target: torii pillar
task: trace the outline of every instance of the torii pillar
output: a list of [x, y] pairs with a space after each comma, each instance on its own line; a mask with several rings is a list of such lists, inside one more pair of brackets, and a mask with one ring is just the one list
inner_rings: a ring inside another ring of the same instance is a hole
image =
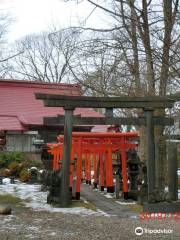
[[59, 201], [61, 206], [63, 207], [67, 207], [70, 205], [71, 201], [71, 194], [69, 186], [70, 170], [71, 149], [72, 143], [72, 138], [73, 118], [73, 114], [74, 108], [72, 107], [64, 107], [65, 113], [64, 133], [64, 137], [62, 163], [62, 172], [61, 183]]

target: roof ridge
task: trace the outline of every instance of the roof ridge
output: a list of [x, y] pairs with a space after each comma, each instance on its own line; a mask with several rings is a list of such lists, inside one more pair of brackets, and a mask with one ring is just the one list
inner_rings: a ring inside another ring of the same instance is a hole
[[79, 88], [80, 90], [80, 85], [77, 83], [71, 84], [73, 83], [59, 83], [49, 82], [33, 81], [24, 80], [10, 79], [0, 79], [0, 84], [6, 84], [4, 85], [8, 84], [8, 85], [10, 84], [16, 86], [14, 85], [18, 85], [18, 86], [22, 84], [24, 88], [25, 87], [33, 87], [31, 86], [36, 87], [47, 88], [58, 89], [60, 87], [62, 90], [62, 87], [75, 88]]

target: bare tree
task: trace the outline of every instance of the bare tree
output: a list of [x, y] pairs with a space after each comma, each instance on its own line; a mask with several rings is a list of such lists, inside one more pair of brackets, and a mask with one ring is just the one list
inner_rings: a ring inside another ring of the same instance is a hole
[[10, 77], [16, 77], [31, 80], [35, 80], [59, 83], [63, 81], [68, 81], [69, 71], [68, 64], [75, 52], [75, 49], [77, 34], [68, 29], [66, 30], [62, 30], [58, 32], [48, 33], [43, 33], [39, 35], [34, 35], [28, 36], [24, 39], [16, 43], [16, 49], [22, 52], [22, 54], [18, 55], [13, 61], [9, 61], [9, 65], [11, 70], [9, 73]]
[[[92, 0], [88, 0], [95, 8], [99, 8], [111, 17], [113, 27], [109, 29], [91, 29], [97, 32], [108, 33], [107, 36], [109, 38], [111, 33], [112, 46], [119, 50], [120, 54], [123, 51], [125, 62], [133, 78], [134, 84], [135, 94], [158, 95], [164, 96], [169, 91], [168, 86], [170, 75], [170, 68], [172, 65], [172, 59], [176, 53], [173, 48], [178, 45], [179, 37], [179, 23], [178, 19], [179, 15], [179, 0], [171, 1], [167, 0], [163, 1], [147, 0], [140, 1], [130, 0], [96, 1]], [[147, 86], [146, 91], [142, 91], [144, 87], [144, 81], [146, 81]]]
[[86, 93], [95, 96], [119, 96], [122, 91], [123, 93], [126, 85], [127, 95], [130, 88], [130, 82], [127, 76], [130, 74], [126, 70], [124, 66], [124, 62], [122, 54], [110, 45], [107, 41], [102, 43], [98, 37], [93, 39], [84, 39], [78, 42], [77, 46], [78, 50], [73, 60], [69, 65], [71, 71], [76, 81], [77, 81], [83, 86]]
[[[108, 38], [108, 47], [110, 44], [120, 55], [121, 61], [119, 62], [119, 66], [126, 66], [127, 71], [131, 76], [130, 78], [127, 74], [129, 82], [124, 84], [124, 89], [120, 88], [120, 94], [127, 93], [127, 85], [132, 89], [128, 91], [129, 94], [139, 96], [150, 95], [152, 96], [157, 95], [164, 96], [172, 92], [176, 92], [179, 85], [179, 59], [179, 41], [180, 37], [179, 24], [179, 0], [165, 0], [161, 1], [151, 0], [144, 0], [140, 1], [134, 0], [118, 0], [104, 1], [88, 0], [96, 9], [100, 9], [106, 13], [112, 20], [112, 28], [106, 29], [101, 29], [103, 36], [102, 44], [107, 47], [106, 43]], [[156, 140], [159, 144], [157, 166], [157, 186], [160, 192], [164, 190], [165, 178], [164, 180], [165, 162], [165, 143], [163, 134], [164, 128], [159, 126], [155, 131]], [[97, 83], [94, 79], [90, 88], [99, 90], [101, 89], [96, 87]], [[159, 115], [166, 114], [161, 109], [154, 114]], [[114, 83], [111, 78], [109, 85], [110, 85], [112, 90]], [[98, 77], [100, 86], [103, 83]], [[107, 39], [104, 38], [105, 31], [107, 34]], [[102, 65], [99, 62], [99, 65], [102, 71]], [[85, 84], [88, 81], [89, 77], [85, 80]], [[116, 68], [115, 72], [118, 72], [118, 68]], [[100, 87], [104, 92], [104, 87]], [[113, 94], [109, 90], [109, 95]], [[111, 36], [111, 42], [109, 39], [110, 34]], [[113, 60], [110, 64], [114, 65]], [[118, 83], [118, 77], [115, 82]], [[92, 30], [97, 31], [97, 29], [90, 29]], [[101, 32], [99, 28], [97, 32]]]
[[8, 44], [7, 35], [9, 28], [13, 21], [13, 18], [9, 15], [4, 13], [3, 9], [0, 9], [0, 77], [3, 78], [6, 72], [10, 70], [7, 67], [6, 62], [10, 59], [11, 59], [19, 54], [20, 53], [16, 52], [13, 54], [7, 50], [8, 48]]

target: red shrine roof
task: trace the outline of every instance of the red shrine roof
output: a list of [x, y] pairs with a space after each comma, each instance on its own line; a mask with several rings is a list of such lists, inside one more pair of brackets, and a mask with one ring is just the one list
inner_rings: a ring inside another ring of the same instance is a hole
[[[53, 94], [74, 95], [81, 95], [81, 87], [77, 84], [72, 84], [58, 83], [60, 84], [52, 83], [45, 83], [34, 81], [10, 80], [0, 80], [0, 130], [27, 130], [29, 126], [33, 125], [42, 126], [43, 124], [43, 117], [47, 116], [51, 116], [64, 115], [64, 111], [63, 108], [55, 107], [44, 107], [42, 100], [37, 100], [35, 97], [35, 93], [38, 92]], [[101, 114], [95, 111], [91, 108], [77, 108], [73, 114], [81, 114], [81, 116], [88, 117], [90, 116], [95, 117], [102, 116]]]

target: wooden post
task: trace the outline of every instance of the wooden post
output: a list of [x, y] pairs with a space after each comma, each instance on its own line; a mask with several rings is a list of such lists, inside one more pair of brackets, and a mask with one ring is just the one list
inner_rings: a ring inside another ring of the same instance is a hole
[[104, 191], [104, 156], [103, 152], [100, 152], [99, 154], [100, 168], [100, 181], [99, 188], [100, 186], [100, 191]]
[[177, 146], [175, 142], [168, 142], [168, 180], [169, 194], [170, 200], [176, 201], [178, 198], [178, 185], [177, 168]]
[[88, 184], [91, 185], [91, 156], [90, 151], [88, 151], [87, 156], [87, 176]]
[[71, 197], [69, 187], [70, 169], [71, 150], [72, 140], [72, 130], [73, 114], [74, 108], [70, 107], [66, 107], [68, 108], [64, 108], [65, 112], [65, 116], [64, 133], [63, 155], [62, 164], [62, 177], [61, 182], [60, 197], [59, 201], [62, 207], [68, 207], [71, 202]]
[[74, 149], [75, 147], [73, 142], [72, 141], [71, 154], [71, 158], [70, 162], [71, 160], [70, 165], [70, 180], [68, 181], [70, 181], [69, 185], [71, 193], [73, 193], [74, 188], [73, 190], [74, 173], [75, 168], [74, 159]]
[[53, 170], [57, 170], [55, 169], [56, 159], [56, 147], [54, 145], [53, 150], [53, 161], [52, 166]]
[[82, 140], [83, 139], [79, 138], [78, 145], [78, 154], [77, 165], [77, 169], [76, 174], [77, 172], [76, 187], [76, 200], [80, 200], [80, 188], [82, 176]]
[[120, 190], [119, 192], [120, 188], [120, 178], [119, 174], [116, 174], [115, 177], [115, 181], [116, 179], [115, 184], [115, 193], [116, 199], [119, 199], [119, 194]]
[[113, 108], [106, 108], [105, 115], [107, 117], [111, 117], [109, 118], [113, 117]]
[[127, 169], [126, 156], [127, 158], [126, 149], [125, 142], [125, 138], [122, 138], [120, 143], [121, 151], [121, 157], [122, 171], [123, 187], [123, 189], [124, 199], [128, 199], [128, 182]]
[[97, 188], [97, 182], [98, 184], [97, 175], [97, 161], [96, 156], [97, 158], [96, 151], [95, 149], [93, 154], [94, 166], [94, 184], [93, 182], [94, 188]]
[[85, 171], [83, 172], [85, 172], [85, 176], [86, 184], [90, 183], [88, 181], [88, 153], [86, 149], [85, 154], [85, 160], [84, 167]]
[[106, 171], [109, 173], [105, 176], [108, 176], [108, 179], [106, 179], [107, 183], [107, 192], [113, 193], [114, 191], [113, 175], [113, 170], [112, 155], [112, 145], [110, 139], [109, 142], [107, 146], [108, 147], [107, 151], [106, 166], [107, 164]]
[[154, 133], [153, 114], [153, 109], [149, 108], [148, 109], [144, 109], [146, 118], [146, 135], [147, 153], [147, 171], [148, 189], [148, 202], [153, 202], [155, 197], [154, 195], [155, 185], [155, 148]]

